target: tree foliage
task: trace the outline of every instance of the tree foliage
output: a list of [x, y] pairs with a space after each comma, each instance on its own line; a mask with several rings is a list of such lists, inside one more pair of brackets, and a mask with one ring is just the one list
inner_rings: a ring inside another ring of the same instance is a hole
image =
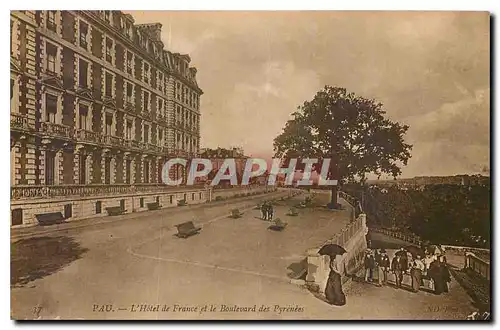
[[[367, 215], [367, 220], [370, 226], [378, 226], [388, 228], [396, 228], [401, 231], [411, 232], [419, 235], [422, 239], [443, 244], [489, 247], [491, 230], [490, 207], [490, 186], [480, 185], [465, 186], [440, 184], [438, 185], [428, 185], [421, 189], [411, 189], [403, 190], [393, 187], [382, 189], [365, 189], [364, 198], [364, 210]], [[354, 190], [349, 192], [355, 194]], [[361, 196], [358, 191], [357, 196]]]
[[412, 146], [404, 142], [404, 136], [409, 127], [387, 119], [381, 103], [355, 95], [342, 88], [327, 86], [319, 91], [311, 101], [307, 101], [292, 114], [292, 118], [286, 124], [281, 134], [275, 138], [274, 145], [275, 157], [287, 159], [294, 158], [315, 158], [320, 159], [331, 158], [329, 178], [336, 179], [341, 183], [358, 179], [364, 179], [367, 173], [373, 173], [379, 175], [386, 173], [395, 177], [401, 174], [401, 165], [406, 165], [409, 158]]

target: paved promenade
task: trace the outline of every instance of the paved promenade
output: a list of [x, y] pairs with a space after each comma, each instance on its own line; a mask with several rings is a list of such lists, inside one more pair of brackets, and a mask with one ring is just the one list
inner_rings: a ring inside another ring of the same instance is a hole
[[[455, 281], [448, 296], [437, 296], [427, 292], [412, 293], [390, 287], [379, 288], [369, 284], [353, 282], [346, 288], [347, 305], [342, 307], [330, 306], [299, 285], [290, 282], [290, 267], [302, 260], [304, 252], [332, 237], [350, 219], [347, 211], [312, 210], [304, 208], [297, 217], [285, 216], [290, 204], [303, 200], [303, 196], [278, 204], [275, 215], [290, 223], [284, 232], [275, 232], [267, 229], [269, 223], [260, 220], [260, 211], [252, 209], [258, 200], [270, 198], [266, 195], [251, 201], [244, 200], [207, 207], [188, 207], [180, 211], [166, 210], [123, 221], [116, 221], [46, 233], [13, 243], [13, 260], [12, 317], [18, 319], [260, 319], [462, 319], [471, 311], [470, 299]], [[174, 224], [193, 219], [204, 226], [200, 234], [184, 240], [175, 236]], [[246, 209], [243, 218], [233, 219], [228, 217], [230, 208]]]

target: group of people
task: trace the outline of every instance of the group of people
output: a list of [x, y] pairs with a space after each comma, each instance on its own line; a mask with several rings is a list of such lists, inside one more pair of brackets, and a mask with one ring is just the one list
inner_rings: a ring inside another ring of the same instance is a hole
[[273, 205], [269, 202], [268, 203], [267, 201], [263, 203], [261, 207], [262, 219], [265, 220], [271, 221], [273, 218], [274, 213], [274, 209]]
[[377, 286], [381, 286], [387, 284], [388, 280], [388, 275], [391, 271], [395, 277], [396, 288], [401, 288], [405, 275], [411, 275], [411, 284], [413, 292], [418, 292], [424, 284], [424, 278], [429, 279], [433, 285], [435, 294], [440, 294], [448, 291], [448, 284], [451, 280], [450, 274], [447, 265], [445, 256], [440, 254], [426, 255], [424, 261], [419, 254], [414, 256], [408, 253], [407, 249], [401, 248], [395, 254], [391, 262], [385, 249], [375, 250], [367, 249], [364, 260], [365, 278], [365, 282], [374, 282], [375, 274], [377, 277]]

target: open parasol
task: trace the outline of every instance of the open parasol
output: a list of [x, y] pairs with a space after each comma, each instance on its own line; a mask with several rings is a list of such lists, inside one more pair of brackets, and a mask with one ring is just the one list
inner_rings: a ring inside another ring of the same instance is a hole
[[335, 257], [337, 255], [342, 255], [347, 252], [342, 246], [335, 244], [327, 244], [320, 248], [321, 249], [317, 252], [321, 255], [327, 255], [331, 257]]

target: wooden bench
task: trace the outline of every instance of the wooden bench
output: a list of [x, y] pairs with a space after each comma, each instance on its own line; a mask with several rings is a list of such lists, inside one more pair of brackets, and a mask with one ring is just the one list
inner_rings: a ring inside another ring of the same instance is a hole
[[39, 224], [39, 225], [44, 226], [63, 223], [65, 219], [61, 212], [52, 212], [54, 213], [49, 213], [39, 214], [35, 215], [36, 218]]
[[108, 214], [108, 216], [113, 216], [120, 215], [126, 213], [126, 210], [119, 206], [114, 206], [116, 207], [107, 207], [106, 210]]
[[231, 212], [231, 218], [239, 218], [244, 214], [238, 210], [240, 209], [233, 209]]
[[161, 206], [158, 202], [155, 202], [151, 203], [147, 203], [147, 206], [148, 210], [157, 210], [161, 208]]
[[282, 221], [278, 218], [276, 219], [275, 219], [273, 224], [272, 225], [268, 227], [268, 229], [276, 231], [281, 231], [285, 229], [287, 225], [288, 224]]
[[198, 233], [201, 229], [200, 227], [195, 227], [192, 221], [189, 221], [176, 225], [178, 231], [177, 236], [181, 238], [185, 238], [189, 237]]

